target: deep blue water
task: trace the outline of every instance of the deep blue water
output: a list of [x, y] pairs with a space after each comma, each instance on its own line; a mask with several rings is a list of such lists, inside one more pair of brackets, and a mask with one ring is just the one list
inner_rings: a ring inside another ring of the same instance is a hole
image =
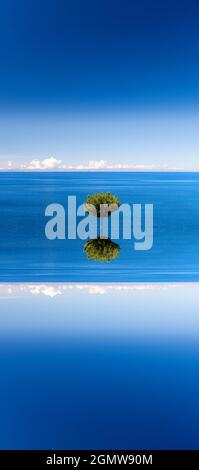
[[[0, 243], [0, 281], [135, 281], [199, 281], [199, 173], [88, 173], [0, 173], [0, 208], [1, 220]], [[152, 249], [148, 251], [134, 251], [132, 240], [119, 240], [120, 254], [118, 258], [110, 262], [98, 262], [88, 259], [83, 249], [85, 241], [80, 240], [48, 240], [45, 235], [45, 225], [47, 221], [44, 215], [46, 206], [51, 203], [59, 203], [65, 207], [67, 216], [67, 195], [77, 195], [77, 204], [83, 203], [87, 195], [97, 191], [108, 191], [119, 196], [120, 202], [132, 204], [138, 203], [145, 204], [149, 203], [154, 205], [154, 243]]]

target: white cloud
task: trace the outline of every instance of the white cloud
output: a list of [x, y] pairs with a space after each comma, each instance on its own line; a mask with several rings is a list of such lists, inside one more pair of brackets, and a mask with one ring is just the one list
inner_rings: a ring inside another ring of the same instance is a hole
[[105, 169], [109, 167], [108, 162], [107, 162], [104, 160], [91, 160], [86, 163], [74, 165], [73, 167], [77, 169]]
[[[175, 284], [171, 283], [124, 283], [120, 284], [100, 283], [101, 284], [91, 283], [86, 284], [82, 283], [58, 283], [54, 284], [48, 283], [44, 284], [34, 283], [36, 284], [19, 283], [5, 284], [0, 284], [0, 298], [14, 298], [24, 296], [46, 296], [52, 298], [62, 295], [67, 295], [71, 290], [81, 292], [81, 295], [87, 294], [92, 295], [105, 295], [118, 292], [128, 292], [133, 294], [137, 291], [148, 291], [161, 290], [186, 287], [186, 284], [180, 283]], [[198, 284], [191, 284], [194, 288], [195, 285], [198, 290]]]
[[[141, 164], [117, 163], [111, 163], [105, 160], [90, 160], [87, 162], [85, 162], [81, 164], [65, 164], [61, 165], [61, 168], [65, 170], [132, 170], [137, 171], [164, 170], [168, 170], [170, 169], [169, 165], [165, 165], [145, 164]], [[182, 166], [181, 168], [174, 168], [176, 169], [183, 170]]]
[[31, 285], [27, 286], [28, 290], [32, 293], [30, 294], [37, 295], [42, 294], [46, 296], [48, 296], [52, 298], [58, 295], [61, 295], [62, 293], [60, 289], [49, 284], [47, 285]]
[[42, 160], [32, 160], [30, 163], [26, 164], [23, 165], [22, 168], [32, 170], [51, 170], [55, 168], [59, 168], [59, 167], [61, 164], [61, 160], [57, 160], [57, 159], [53, 157], [49, 157], [41, 161]]
[[93, 171], [121, 171], [125, 170], [134, 171], [182, 171], [186, 168], [174, 166], [166, 164], [158, 164], [128, 163], [119, 162], [115, 163], [112, 163], [103, 159], [97, 160], [90, 160], [86, 162], [78, 163], [66, 163], [60, 159], [51, 156], [42, 160], [38, 159], [33, 159], [29, 162], [19, 163], [16, 158], [3, 163], [0, 170], [13, 171], [21, 170], [24, 171], [50, 171], [54, 170], [63, 171]]

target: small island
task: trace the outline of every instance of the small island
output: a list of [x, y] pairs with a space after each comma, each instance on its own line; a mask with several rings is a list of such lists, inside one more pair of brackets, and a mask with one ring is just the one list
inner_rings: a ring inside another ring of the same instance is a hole
[[[106, 193], [102, 192], [100, 193], [95, 193], [91, 195], [88, 195], [86, 200], [85, 207], [86, 210], [94, 215], [96, 215], [96, 211], [97, 213], [97, 217], [100, 217], [100, 215], [104, 217], [111, 214], [111, 212], [115, 211], [119, 208], [120, 204], [119, 199], [116, 195], [113, 195], [109, 192]], [[101, 207], [101, 213], [100, 210], [100, 206], [103, 206], [101, 205], [112, 206], [110, 209]]]

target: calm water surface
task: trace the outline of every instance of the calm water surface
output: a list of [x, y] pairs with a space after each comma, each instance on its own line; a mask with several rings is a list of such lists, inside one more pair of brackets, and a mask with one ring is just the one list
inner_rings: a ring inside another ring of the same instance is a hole
[[[11, 173], [0, 173], [0, 206], [1, 220], [0, 243], [0, 281], [8, 281], [117, 281], [199, 281], [199, 173]], [[149, 203], [154, 205], [154, 244], [152, 249], [148, 251], [134, 251], [132, 240], [119, 240], [120, 254], [118, 258], [109, 263], [98, 262], [89, 260], [84, 251], [84, 240], [48, 240], [45, 236], [45, 225], [47, 221], [44, 215], [46, 206], [51, 203], [59, 203], [65, 207], [67, 216], [67, 195], [77, 195], [77, 204], [82, 204], [85, 200], [87, 195], [97, 191], [108, 191], [119, 196], [120, 202], [132, 204], [139, 203], [144, 204]]]

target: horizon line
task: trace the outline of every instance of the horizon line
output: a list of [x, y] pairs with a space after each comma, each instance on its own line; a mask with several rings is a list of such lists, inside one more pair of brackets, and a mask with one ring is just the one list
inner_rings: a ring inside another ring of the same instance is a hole
[[0, 168], [0, 173], [58, 173], [102, 173], [120, 172], [125, 173], [187, 173], [185, 172], [192, 173], [199, 173], [199, 169], [191, 168], [163, 168], [136, 168], [117, 168], [105, 168], [101, 169], [91, 168], [64, 168], [56, 169], [58, 168], [47, 169], [43, 168], [37, 169], [29, 169], [17, 168], [13, 169], [5, 168]]

